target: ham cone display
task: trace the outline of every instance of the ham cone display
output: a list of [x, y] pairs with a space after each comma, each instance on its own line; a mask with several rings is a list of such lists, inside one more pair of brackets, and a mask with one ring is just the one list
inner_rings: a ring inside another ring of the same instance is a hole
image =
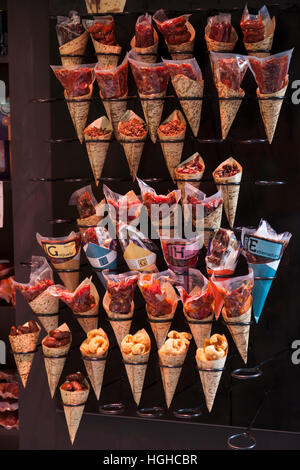
[[21, 326], [16, 327], [12, 325], [10, 332], [9, 339], [12, 351], [18, 371], [21, 380], [24, 388], [26, 388], [28, 378], [37, 347], [38, 339], [40, 334], [41, 328], [36, 322], [30, 320], [30, 321], [25, 323]]
[[157, 63], [149, 63], [141, 61], [139, 56], [132, 50], [128, 54], [129, 61], [138, 91], [146, 122], [148, 127], [149, 135], [153, 143], [155, 143], [157, 139], [157, 130], [160, 124], [162, 115], [167, 87], [169, 79], [169, 75], [167, 67], [163, 62]]
[[162, 59], [168, 68], [173, 86], [189, 124], [195, 137], [198, 135], [201, 117], [204, 82], [200, 68], [195, 58], [190, 59], [171, 61]]
[[250, 70], [252, 71], [258, 86], [256, 92], [258, 99], [260, 110], [268, 140], [270, 144], [272, 143], [278, 120], [282, 105], [289, 81], [289, 77], [288, 72], [293, 49], [264, 58], [255, 58], [251, 57], [247, 58]]
[[249, 55], [259, 57], [267, 57], [271, 51], [272, 47], [276, 23], [275, 17], [271, 19], [267, 8], [265, 5], [259, 10], [257, 15], [249, 14], [247, 4], [244, 9], [240, 24], [243, 34], [243, 40], [245, 48]]
[[222, 189], [221, 190], [224, 206], [225, 213], [229, 224], [232, 229], [234, 225], [235, 218], [239, 195], [240, 189], [240, 185], [242, 177], [242, 168], [240, 164], [233, 158], [229, 157], [216, 168], [213, 173], [213, 177], [218, 189]]
[[226, 139], [226, 138], [234, 120], [244, 97], [245, 93], [240, 86], [248, 67], [247, 61], [245, 57], [237, 54], [219, 53], [211, 52], [210, 55], [212, 63], [213, 72], [215, 83], [217, 89], [219, 100], [220, 117], [221, 123], [222, 139]]
[[70, 374], [66, 377], [66, 381], [60, 386], [60, 391], [67, 425], [71, 444], [73, 445], [78, 430], [90, 389], [89, 383], [80, 372], [75, 372], [77, 373]]
[[214, 334], [209, 338], [205, 339], [203, 348], [197, 348], [196, 356], [196, 360], [202, 385], [208, 411], [211, 412], [219, 384], [225, 364], [228, 352], [228, 344], [225, 335]]
[[150, 338], [146, 331], [143, 329], [132, 335], [128, 334], [123, 339], [120, 346], [121, 351], [127, 375], [135, 402], [138, 407], [139, 405], [143, 389], [144, 380], [148, 363], [151, 347], [151, 343]]
[[177, 307], [177, 296], [172, 284], [176, 281], [176, 277], [170, 269], [159, 273], [147, 274], [140, 274], [138, 284], [139, 287], [146, 303], [146, 310], [148, 317], [156, 342], [158, 348], [161, 348], [166, 339], [169, 330]]
[[152, 23], [152, 16], [147, 13], [138, 17], [135, 27], [135, 36], [131, 39], [130, 45], [133, 51], [137, 54], [138, 60], [145, 62], [151, 63], [155, 63], [157, 54], [158, 42], [158, 36], [156, 30], [154, 30]]
[[158, 353], [160, 364], [160, 368], [165, 397], [167, 408], [169, 408], [172, 402], [186, 356], [192, 336], [191, 334], [185, 332], [169, 331], [167, 339], [163, 345], [158, 351]]
[[222, 315], [228, 329], [245, 364], [247, 363], [248, 347], [250, 328], [252, 305], [252, 291], [254, 284], [254, 276], [253, 271], [250, 267], [249, 274], [221, 281], [213, 274], [212, 279], [213, 288], [216, 289], [219, 295], [215, 299], [215, 306], [216, 312], [219, 312], [223, 303]]
[[107, 314], [111, 326], [114, 332], [119, 347], [121, 347], [121, 343], [124, 337], [129, 334], [131, 326], [134, 310], [134, 305], [133, 298], [138, 279], [138, 274], [130, 271], [126, 273], [118, 274], [111, 274], [107, 269], [102, 272], [107, 284], [107, 290], [103, 299], [103, 307]]
[[62, 237], [44, 237], [38, 233], [36, 235], [37, 241], [43, 249], [47, 257], [51, 262], [53, 268], [57, 270], [59, 276], [68, 290], [74, 291], [79, 282], [80, 253], [81, 247], [81, 235], [72, 231], [68, 236]]
[[67, 355], [71, 345], [72, 339], [72, 335], [66, 323], [64, 323], [57, 328], [50, 331], [48, 335], [42, 341], [42, 348], [48, 381], [51, 397], [53, 398], [65, 364]]
[[53, 279], [53, 273], [51, 268], [47, 261], [44, 257], [32, 256], [31, 261], [31, 270], [29, 284], [23, 284], [12, 281], [15, 288], [21, 292], [30, 307], [37, 317], [40, 322], [47, 332], [58, 327], [59, 300], [50, 295], [48, 289], [49, 287], [54, 284]]
[[130, 171], [130, 174], [134, 182], [136, 178], [144, 146], [145, 141], [147, 136], [147, 127], [145, 122], [137, 115], [131, 110], [127, 110], [123, 116], [120, 119], [118, 126], [118, 132], [126, 157]]
[[99, 184], [99, 180], [102, 174], [102, 172], [105, 162], [112, 135], [113, 130], [110, 121], [105, 117], [107, 116], [102, 116], [94, 121], [84, 129], [84, 135], [85, 143], [89, 159], [96, 185], [97, 187]]
[[207, 50], [215, 52], [232, 52], [238, 40], [238, 36], [234, 28], [231, 23], [231, 14], [227, 13], [221, 13], [219, 14], [208, 18], [207, 24], [205, 28], [205, 39], [207, 46]]
[[186, 130], [186, 122], [182, 114], [179, 110], [174, 110], [171, 114], [158, 128], [157, 133], [165, 160], [167, 166], [171, 177], [174, 182], [175, 179], [175, 167], [177, 167], [181, 159], [183, 149]]
[[176, 285], [178, 291], [179, 291], [183, 307], [183, 311], [193, 336], [195, 342], [198, 348], [203, 347], [205, 338], [210, 337], [214, 314], [213, 305], [214, 299], [211, 286], [208, 281], [199, 270], [193, 269], [188, 269], [183, 279], [182, 285]]
[[93, 69], [93, 65], [89, 64], [87, 65], [53, 66], [51, 67], [55, 75], [64, 88], [64, 95], [68, 108], [78, 138], [81, 144], [84, 139], [83, 132], [86, 125], [88, 115], [90, 106], [91, 98], [93, 91], [94, 74]]
[[118, 64], [119, 57], [121, 54], [122, 48], [117, 43], [115, 37], [115, 25], [113, 17], [110, 15], [105, 16], [96, 16], [92, 19], [85, 19], [83, 23], [86, 29], [86, 32], [90, 35], [98, 61], [103, 69], [114, 69]]
[[253, 229], [243, 228], [241, 238], [243, 249], [243, 253], [247, 260], [249, 265], [254, 270], [253, 308], [255, 320], [258, 322], [264, 306], [267, 297], [285, 249], [287, 246], [292, 235], [288, 232], [277, 234], [265, 220], [261, 219], [257, 229]]
[[194, 56], [195, 30], [188, 20], [190, 15], [182, 15], [176, 18], [168, 19], [164, 10], [160, 9], [154, 14], [153, 18], [159, 30], [164, 37], [166, 43], [170, 54], [173, 60], [189, 59]]
[[59, 46], [59, 52], [61, 56], [61, 61], [63, 66], [82, 64], [88, 40], [88, 34], [82, 26], [80, 17], [76, 11], [70, 11], [68, 17], [62, 16], [57, 16], [57, 22], [56, 29]]
[[87, 338], [83, 342], [80, 347], [80, 350], [84, 364], [94, 391], [97, 400], [99, 400], [101, 391], [108, 352], [109, 345], [109, 341], [107, 336], [103, 329], [99, 327], [99, 329], [90, 330], [87, 334]]

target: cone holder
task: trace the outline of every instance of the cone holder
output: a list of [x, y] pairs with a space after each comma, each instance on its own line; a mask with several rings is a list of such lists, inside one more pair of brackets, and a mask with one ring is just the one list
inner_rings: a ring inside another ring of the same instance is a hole
[[191, 419], [200, 417], [202, 415], [201, 406], [197, 407], [191, 408], [181, 408], [177, 410], [173, 411], [173, 415], [178, 418], [181, 419]]
[[164, 407], [154, 406], [152, 407], [144, 407], [137, 410], [136, 413], [139, 417], [148, 418], [159, 418], [164, 415], [165, 411]]
[[[249, 450], [253, 449], [256, 445], [256, 440], [249, 431], [245, 431], [245, 432], [235, 434], [231, 436], [227, 439], [227, 444], [231, 449], [236, 450]], [[239, 445], [238, 442], [239, 440], [243, 440], [244, 439], [245, 441], [244, 445], [242, 442]]]
[[118, 402], [120, 403], [112, 403], [108, 404], [100, 405], [98, 409], [99, 413], [106, 415], [117, 415], [122, 414], [125, 410], [126, 408], [124, 403]]
[[274, 360], [279, 356], [290, 350], [290, 349], [291, 348], [287, 347], [268, 358], [256, 365], [252, 367], [246, 368], [241, 368], [235, 369], [231, 372], [231, 376], [236, 379], [241, 380], [246, 380], [258, 378], [262, 376], [263, 372], [260, 368], [265, 364]]

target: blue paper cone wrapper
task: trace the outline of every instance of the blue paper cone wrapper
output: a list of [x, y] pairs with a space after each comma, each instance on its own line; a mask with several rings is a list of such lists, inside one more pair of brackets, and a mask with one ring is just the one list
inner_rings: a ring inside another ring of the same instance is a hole
[[[273, 281], [274, 280], [268, 279], [255, 279], [254, 284], [253, 293], [252, 291], [253, 299], [253, 307], [254, 315], [256, 322], [258, 322], [271, 286]], [[280, 260], [277, 260], [269, 263], [259, 264], [248, 264], [254, 271], [254, 277], [260, 277], [265, 278], [274, 277], [276, 273]]]
[[84, 250], [89, 261], [92, 267], [96, 269], [97, 274], [102, 282], [101, 270], [108, 269], [114, 270], [117, 269], [117, 253], [115, 250], [111, 250], [101, 246], [92, 243], [88, 243], [84, 246]]

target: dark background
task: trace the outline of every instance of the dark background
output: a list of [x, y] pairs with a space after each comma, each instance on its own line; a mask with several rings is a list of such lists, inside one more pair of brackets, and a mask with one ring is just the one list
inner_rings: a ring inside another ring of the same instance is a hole
[[[48, 64], [60, 64], [53, 16], [67, 13], [71, 8], [85, 14], [84, 0], [71, 2], [47, 1], [30, 0], [26, 6], [15, 0], [8, 1], [10, 72], [10, 90], [12, 102], [13, 198], [16, 280], [28, 282], [29, 269], [21, 266], [20, 262], [30, 260], [32, 254], [42, 254], [35, 240], [35, 233], [62, 235], [68, 234], [75, 225], [50, 223], [57, 218], [76, 218], [76, 209], [67, 205], [73, 191], [83, 186], [86, 182], [33, 182], [31, 178], [93, 178], [85, 148], [78, 143], [48, 144], [49, 138], [74, 138], [75, 134], [65, 103], [61, 101], [49, 104], [32, 104], [29, 99], [44, 97], [63, 98], [63, 90], [51, 71]], [[182, 160], [197, 150], [203, 156], [206, 166], [205, 179], [210, 179], [212, 171], [229, 156], [236, 158], [244, 169], [235, 226], [257, 225], [261, 217], [267, 219], [277, 232], [290, 231], [293, 235], [270, 292], [259, 324], [251, 327], [248, 365], [255, 365], [288, 346], [299, 337], [298, 304], [299, 254], [299, 200], [298, 196], [299, 174], [297, 130], [299, 124], [298, 107], [291, 103], [291, 83], [299, 77], [300, 8], [286, 3], [280, 6], [270, 7], [270, 13], [276, 15], [277, 24], [272, 52], [276, 53], [295, 47], [290, 69], [290, 84], [272, 144], [240, 144], [241, 139], [266, 138], [257, 103], [254, 99], [244, 100], [229, 135], [230, 140], [217, 144], [202, 144], [193, 139], [188, 129]], [[292, 365], [289, 351], [264, 366], [262, 378], [240, 383], [231, 379], [230, 370], [243, 365], [229, 334], [219, 319], [213, 330], [226, 334], [230, 342], [230, 356], [211, 415], [204, 407], [202, 416], [191, 423], [173, 418], [172, 411], [179, 408], [203, 405], [203, 397], [194, 362], [195, 346], [192, 342], [171, 409], [161, 420], [153, 421], [137, 418], [121, 356], [104, 313], [100, 307], [100, 324], [109, 334], [111, 346], [100, 403], [123, 401], [127, 407], [123, 417], [103, 417], [97, 413], [97, 405], [92, 392], [74, 446], [81, 449], [226, 448], [226, 438], [235, 431], [226, 426], [247, 426], [255, 414], [266, 391], [271, 390], [255, 422], [255, 427], [272, 430], [298, 432], [300, 411], [298, 400], [300, 381], [297, 366]], [[60, 401], [50, 399], [43, 359], [40, 352], [36, 355], [26, 391], [22, 392], [20, 446], [26, 449], [61, 449], [70, 447], [63, 413], [55, 411]], [[240, 37], [234, 52], [244, 53], [239, 25], [244, 2], [236, 1], [214, 2], [215, 10], [196, 12], [189, 19], [196, 29], [195, 54], [204, 76], [207, 98], [203, 104], [199, 138], [220, 138], [218, 106], [203, 35], [207, 16], [225, 8], [239, 7], [232, 12], [232, 22]], [[169, 178], [159, 143], [146, 142], [139, 170], [139, 178], [154, 177]], [[153, 343], [153, 351], [147, 373], [141, 406], [163, 405], [163, 392]], [[119, 144], [113, 143], [110, 147], [102, 177], [129, 178], [126, 158]], [[256, 432], [259, 448], [296, 446], [297, 438], [289, 434]], [[128, 51], [137, 15], [115, 15], [117, 40]], [[179, 1], [160, 2], [129, 1], [126, 6], [127, 11], [152, 12], [161, 7], [177, 10], [182, 6]], [[151, 334], [141, 298], [138, 292], [135, 299], [136, 313], [132, 328], [133, 333], [142, 326]], [[85, 335], [66, 309], [61, 312], [61, 322], [67, 320], [74, 334], [74, 346], [79, 345]], [[63, 375], [83, 368], [76, 348], [70, 352]], [[32, 314], [22, 298], [17, 298], [17, 322], [22, 323], [31, 318]], [[123, 194], [133, 187], [138, 193], [138, 187], [128, 182], [113, 181], [107, 185], [113, 190]], [[101, 101], [92, 101], [88, 123], [105, 113]], [[249, 95], [255, 96], [255, 82], [248, 71], [242, 86]], [[171, 328], [187, 330], [180, 305]], [[165, 102], [163, 119], [180, 104], [175, 98]], [[211, 2], [185, 2], [185, 8], [211, 8]], [[174, 188], [173, 182], [153, 184], [159, 194]], [[262, 186], [254, 183], [265, 179], [286, 182], [282, 185]], [[216, 190], [212, 181], [201, 184], [201, 189], [210, 195]], [[143, 117], [140, 102], [130, 101], [130, 107]], [[130, 74], [128, 94], [134, 94], [136, 89]], [[168, 57], [165, 46], [160, 38], [159, 54]], [[101, 184], [98, 189], [92, 184], [97, 200], [102, 199]], [[94, 275], [100, 295], [104, 295], [104, 289]], [[249, 7], [262, 7], [259, 2], [250, 2]], [[82, 278], [92, 271], [83, 267]], [[204, 257], [203, 251], [198, 265], [202, 268]], [[16, 31], [24, 32], [21, 43]], [[92, 57], [91, 44], [86, 56]], [[99, 91], [95, 85], [94, 97]]]

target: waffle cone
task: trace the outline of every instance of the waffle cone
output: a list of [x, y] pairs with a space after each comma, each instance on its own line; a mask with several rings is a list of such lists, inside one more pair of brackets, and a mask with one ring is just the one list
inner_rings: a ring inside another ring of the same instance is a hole
[[111, 69], [117, 67], [119, 58], [120, 53], [121, 55], [122, 47], [117, 45], [115, 46], [103, 44], [97, 41], [92, 38], [92, 40], [94, 48], [96, 54], [100, 54], [101, 55], [97, 55], [97, 59], [103, 69]]
[[[240, 189], [240, 185], [221, 185], [221, 189], [224, 207], [227, 219], [231, 228], [232, 228], [234, 224], [239, 195]], [[240, 171], [234, 175], [229, 177], [222, 177], [215, 175], [215, 172], [213, 174], [214, 180], [219, 190], [218, 183], [240, 183], [242, 176], [242, 167], [237, 161], [230, 157], [227, 161], [231, 161], [238, 165]], [[223, 162], [215, 171], [216, 171], [225, 163]]]
[[[39, 335], [41, 329], [38, 324], [39, 330], [40, 331], [31, 333], [18, 335], [16, 336], [9, 335], [9, 339], [11, 347], [13, 353], [18, 353], [34, 351], [36, 350]], [[27, 382], [33, 360], [34, 358], [35, 352], [25, 355], [21, 354], [14, 354], [14, 357], [18, 372], [24, 388], [26, 387]]]
[[73, 292], [76, 288], [78, 286], [79, 280], [79, 276], [80, 258], [76, 259], [73, 258], [72, 260], [66, 261], [62, 263], [56, 263], [52, 262], [53, 267], [56, 269], [62, 269], [79, 270], [76, 272], [58, 272], [60, 278], [64, 284], [67, 289]]
[[[205, 217], [204, 218], [204, 228], [211, 228], [215, 230], [219, 229], [221, 225], [223, 204], [222, 204], [217, 208], [212, 212], [212, 213]], [[212, 230], [205, 230], [204, 233], [204, 244], [207, 249], [209, 241], [213, 236], [214, 232], [213, 230]]]
[[[71, 344], [72, 340], [66, 345], [56, 348], [49, 348], [43, 344], [44, 341], [48, 336], [43, 339], [42, 344], [42, 348], [44, 356], [52, 356], [50, 357], [44, 357], [45, 366], [47, 375], [50, 392], [52, 398], [53, 398], [64, 367], [66, 361], [66, 357], [56, 357], [59, 356], [64, 356], [68, 354]], [[61, 331], [70, 331], [66, 323], [65, 323], [58, 328]]]
[[161, 365], [172, 366], [182, 366], [175, 368], [170, 368], [162, 367], [160, 368], [167, 407], [169, 408], [171, 404], [179, 379], [184, 361], [185, 361], [186, 354], [179, 354], [175, 356], [168, 355], [163, 353], [158, 349], [158, 354]]
[[[91, 295], [95, 298], [95, 306], [89, 310], [84, 312], [82, 312], [83, 318], [80, 317], [80, 312], [76, 318], [77, 320], [80, 325], [85, 332], [86, 333], [93, 329], [97, 329], [98, 325], [98, 316], [96, 317], [87, 318], [84, 316], [89, 315], [98, 315], [99, 307], [99, 295], [95, 286], [91, 281], [90, 287], [90, 291]], [[78, 290], [81, 286], [84, 282], [85, 282], [84, 280], [82, 284], [78, 286]]]
[[186, 117], [188, 121], [193, 133], [195, 137], [198, 135], [201, 117], [202, 104], [202, 100], [180, 100], [180, 98], [191, 97], [203, 97], [204, 81], [202, 80], [193, 80], [183, 75], [179, 74], [172, 79], [172, 83]]
[[105, 358], [105, 360], [93, 360], [83, 359], [86, 370], [94, 391], [97, 400], [99, 400], [102, 386], [104, 373], [106, 364], [107, 351], [101, 355], [98, 355], [97, 358]]
[[95, 14], [100, 13], [104, 13], [123, 12], [125, 6], [126, 0], [85, 0], [87, 11], [88, 13]]
[[[176, 167], [174, 170], [174, 172], [177, 184], [178, 189], [181, 190], [181, 201], [184, 201], [185, 197], [185, 181], [186, 181], [194, 187], [198, 189], [199, 189], [200, 185], [200, 182], [203, 176], [205, 169], [203, 158], [199, 155], [201, 164], [203, 165], [203, 171], [195, 173], [189, 174], [183, 174], [178, 172]], [[178, 166], [183, 166], [181, 165], [185, 162], [181, 162]], [[195, 156], [193, 155], [189, 158], [191, 159]]]
[[[120, 347], [123, 339], [130, 331], [134, 309], [134, 304], [132, 301], [130, 313], [126, 314], [117, 314], [109, 310], [110, 299], [109, 295], [106, 291], [103, 301], [103, 306], [108, 316], [109, 321], [111, 326], [113, 330], [119, 346]], [[120, 319], [125, 319], [129, 319], [122, 321], [113, 321]]]
[[[152, 46], [141, 48], [143, 47], [136, 47], [135, 44], [135, 35], [132, 39], [130, 43], [131, 48], [135, 51], [136, 54], [141, 56], [137, 59], [143, 62], [150, 63], [155, 63], [157, 58], [158, 40], [158, 35], [155, 29], [153, 30], [154, 36], [154, 43]], [[151, 54], [149, 55], [146, 54]]]
[[[29, 305], [38, 318], [38, 319], [44, 328], [47, 332], [47, 333], [53, 329], [57, 329], [58, 323], [59, 300], [57, 297], [51, 296], [47, 290], [46, 290], [33, 300], [34, 301], [29, 302]], [[53, 314], [57, 312], [57, 315], [47, 317], [38, 315], [41, 314]]]
[[[260, 111], [264, 124], [265, 129], [269, 143], [271, 144], [273, 139], [277, 124], [279, 116], [283, 101], [284, 100], [277, 99], [273, 100], [259, 100]], [[285, 85], [282, 89], [277, 92], [269, 94], [261, 94], [257, 88], [256, 92], [258, 98], [269, 98], [284, 97], [285, 95], [289, 80], [289, 76], [287, 74], [285, 81]]]
[[[115, 137], [119, 140], [120, 138], [118, 131], [118, 125], [123, 115], [126, 111], [127, 105], [127, 100], [125, 99], [124, 100], [116, 101], [103, 101], [103, 104], [106, 111], [108, 117], [112, 125]], [[126, 98], [127, 97], [127, 93], [122, 97], [122, 98]], [[100, 93], [100, 97], [101, 99], [101, 95]]]
[[[138, 171], [139, 165], [145, 142], [147, 134], [145, 136], [137, 137], [133, 137], [122, 134], [119, 130], [120, 122], [118, 128], [118, 132], [121, 140], [124, 141], [130, 141], [127, 143], [122, 143], [123, 148], [126, 156], [132, 179], [135, 180]], [[137, 119], [144, 124], [144, 121], [132, 111], [127, 111], [129, 117], [125, 120], [131, 120], [133, 117]], [[140, 141], [135, 143], [131, 143], [132, 139], [133, 141]], [[123, 121], [123, 119], [119, 122]]]
[[[245, 364], [247, 363], [248, 345], [249, 339], [250, 325], [234, 325], [226, 324], [227, 327]], [[247, 312], [242, 315], [233, 318], [227, 317], [225, 308], [223, 308], [222, 313], [223, 319], [227, 322], [239, 322], [244, 323], [250, 322], [251, 318], [251, 314], [252, 304]]]
[[157, 130], [160, 124], [164, 105], [164, 99], [160, 100], [159, 99], [151, 100], [147, 100], [147, 98], [162, 98], [166, 96], [166, 91], [162, 91], [164, 92], [148, 95], [140, 93], [139, 94], [146, 122], [148, 127], [149, 135], [153, 143], [155, 143], [157, 139]]
[[81, 35], [65, 44], [59, 47], [59, 52], [61, 56], [61, 61], [63, 66], [75, 65], [83, 63], [83, 57], [62, 57], [62, 55], [84, 55], [89, 35], [87, 31], [81, 34]]
[[[175, 176], [174, 169], [180, 162], [182, 154], [186, 129], [182, 133], [169, 137], [162, 134], [158, 128], [157, 134], [160, 140], [161, 147], [164, 155], [165, 161], [169, 171], [170, 175], [174, 182]], [[163, 125], [164, 124], [176, 118], [180, 120], [182, 124], [187, 124], [181, 112], [176, 110], [164, 121]], [[168, 143], [168, 140], [173, 141]], [[179, 142], [172, 142], [177, 140]]]
[[205, 40], [207, 45], [207, 49], [210, 51], [217, 52], [232, 52], [238, 40], [238, 36], [233, 26], [232, 25], [231, 34], [231, 41], [229, 42], [223, 42], [217, 41], [210, 39], [208, 35], [209, 31], [208, 30], [208, 26], [206, 26], [205, 31]]
[[[195, 30], [191, 23], [187, 21], [186, 26], [188, 30], [191, 34], [190, 40], [188, 42], [176, 45], [167, 44], [169, 52], [173, 60], [180, 60], [189, 59], [194, 57], [194, 50], [195, 34]], [[178, 50], [179, 54], [176, 53]], [[182, 52], [186, 52], [185, 54]]]
[[[212, 324], [213, 323], [202, 323], [204, 324], [198, 323], [191, 323], [196, 320], [188, 316], [186, 312], [184, 311], [185, 316], [197, 347], [198, 348], [199, 348], [203, 347], [204, 341], [205, 338], [209, 338], [211, 334]], [[213, 319], [213, 313], [203, 320], [205, 322], [214, 320]]]
[[239, 91], [235, 91], [227, 87], [219, 81], [215, 83], [217, 88], [219, 98], [240, 98], [242, 99], [228, 100], [224, 100], [220, 99], [219, 102], [220, 114], [222, 135], [222, 139], [226, 139], [226, 138], [237, 113], [242, 102], [242, 100], [245, 94], [243, 90], [240, 87]]
[[[101, 136], [101, 138], [96, 137], [92, 137], [84, 135], [85, 140], [92, 140], [96, 143], [90, 142], [86, 142], [86, 147], [90, 163], [93, 173], [95, 181], [96, 186], [98, 186], [99, 182], [105, 162], [108, 150], [112, 136], [112, 132], [110, 132]], [[107, 127], [108, 122], [107, 117], [103, 116], [89, 125], [92, 126], [97, 122], [97, 126], [101, 129], [103, 127]], [[107, 141], [109, 142], [102, 142]]]
[[125, 364], [125, 367], [128, 378], [132, 392], [134, 400], [137, 406], [139, 405], [143, 389], [144, 380], [146, 372], [148, 360], [149, 360], [150, 351], [147, 353], [138, 355], [126, 354], [121, 350], [122, 354], [123, 360], [127, 362], [142, 363], [138, 365], [134, 364], [133, 365], [129, 364]]
[[[93, 89], [93, 85], [90, 85], [90, 92], [83, 96], [76, 98], [72, 98], [72, 101], [67, 101], [67, 105], [69, 110], [78, 139], [82, 143], [84, 139], [83, 132], [86, 125], [88, 115], [90, 106], [90, 101], [85, 101], [90, 99], [92, 95]], [[68, 96], [65, 90], [64, 95], [66, 100], [68, 100]]]
[[[222, 374], [222, 371], [209, 372], [201, 371], [199, 369], [199, 373], [201, 381], [207, 407], [209, 412], [211, 412], [214, 402], [216, 394]], [[226, 356], [222, 358], [215, 360], [207, 360], [205, 361], [199, 360], [196, 355], [196, 359], [198, 368], [207, 369], [219, 369], [224, 367], [226, 360]]]
[[[260, 58], [267, 57], [272, 48], [273, 41], [275, 28], [276, 26], [276, 21], [274, 16], [272, 19], [270, 30], [268, 35], [264, 40], [254, 43], [248, 43], [244, 42], [245, 49], [247, 50], [248, 54]], [[268, 52], [254, 52], [259, 50], [266, 51]]]
[[64, 411], [69, 433], [71, 444], [73, 445], [78, 429], [82, 416], [89, 393], [90, 389], [88, 382], [86, 380], [86, 385], [89, 387], [85, 390], [79, 391], [69, 391], [63, 390], [60, 386], [60, 391], [62, 400], [64, 405], [82, 405], [73, 407], [69, 406], [64, 406]]

